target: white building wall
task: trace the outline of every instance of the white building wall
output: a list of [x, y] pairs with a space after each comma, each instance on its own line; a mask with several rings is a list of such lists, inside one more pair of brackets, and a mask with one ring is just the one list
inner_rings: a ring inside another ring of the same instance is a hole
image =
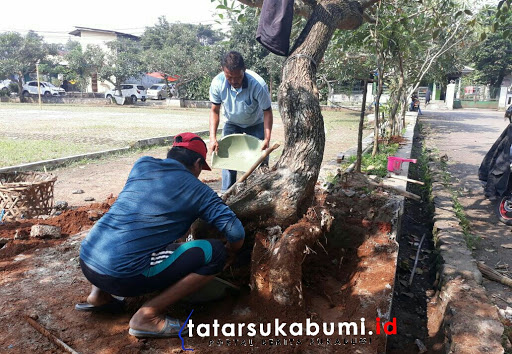
[[114, 33], [101, 33], [81, 30], [81, 36], [79, 40], [84, 51], [88, 45], [96, 45], [100, 46], [102, 50], [108, 50], [106, 43], [117, 39], [117, 35]]

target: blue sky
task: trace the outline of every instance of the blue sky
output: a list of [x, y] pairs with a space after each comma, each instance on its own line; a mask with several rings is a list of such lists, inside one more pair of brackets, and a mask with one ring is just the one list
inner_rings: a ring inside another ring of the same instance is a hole
[[76, 1], [53, 0], [49, 2], [40, 0], [26, 0], [22, 2], [9, 0], [2, 2], [2, 14], [0, 18], [0, 32], [13, 31], [24, 33], [31, 29], [44, 36], [48, 42], [66, 42], [68, 38], [68, 33], [78, 26], [112, 30], [138, 35], [142, 33], [145, 27], [154, 25], [159, 17], [163, 15], [171, 22], [179, 21], [185, 23], [199, 23], [215, 25], [215, 4], [208, 0], [166, 0], [143, 1], [128, 0], [120, 1], [98, 0]]

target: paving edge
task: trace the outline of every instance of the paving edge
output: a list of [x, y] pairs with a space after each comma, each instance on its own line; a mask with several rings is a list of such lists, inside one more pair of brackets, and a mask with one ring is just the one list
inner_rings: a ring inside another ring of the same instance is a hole
[[434, 205], [434, 220], [433, 233], [436, 246], [439, 250], [441, 267], [439, 277], [440, 287], [435, 297], [431, 299], [428, 305], [428, 329], [430, 338], [444, 338], [446, 353], [504, 353], [504, 349], [501, 343], [504, 328], [499, 319], [496, 307], [490, 301], [482, 284], [482, 275], [477, 267], [476, 262], [466, 244], [463, 232], [453, 206], [452, 192], [449, 186], [442, 182], [445, 171], [438, 160], [429, 163], [429, 168], [432, 175], [432, 194]]
[[[16, 172], [40, 170], [47, 168], [53, 168], [86, 159], [98, 159], [117, 154], [121, 154], [134, 151], [138, 149], [154, 146], [159, 146], [170, 145], [174, 138], [174, 135], [168, 136], [156, 137], [138, 140], [129, 146], [121, 148], [71, 156], [55, 159], [39, 161], [15, 166], [11, 166], [0, 168], [0, 173]], [[209, 131], [205, 130], [194, 133], [198, 135], [205, 135], [209, 134]]]

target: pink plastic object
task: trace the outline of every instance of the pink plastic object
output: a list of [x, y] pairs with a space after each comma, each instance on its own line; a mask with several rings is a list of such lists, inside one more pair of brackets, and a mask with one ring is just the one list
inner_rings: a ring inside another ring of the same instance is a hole
[[415, 159], [408, 159], [397, 157], [392, 156], [388, 156], [388, 159], [387, 170], [396, 174], [399, 174], [401, 170], [403, 161], [404, 162], [410, 162], [415, 163], [418, 161]]

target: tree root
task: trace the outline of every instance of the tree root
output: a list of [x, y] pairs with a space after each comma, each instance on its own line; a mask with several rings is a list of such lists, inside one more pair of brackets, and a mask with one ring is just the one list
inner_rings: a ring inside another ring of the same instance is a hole
[[302, 288], [302, 265], [306, 249], [313, 246], [316, 241], [326, 232], [328, 232], [332, 224], [333, 218], [325, 208], [312, 206], [300, 221], [290, 226], [281, 234], [276, 235], [275, 228], [267, 229], [268, 233], [258, 233], [255, 238], [255, 243], [252, 258], [251, 282], [253, 301], [257, 302], [260, 307], [263, 302], [275, 309], [294, 309], [293, 314], [299, 316], [300, 312], [296, 309], [304, 309], [304, 300]]

